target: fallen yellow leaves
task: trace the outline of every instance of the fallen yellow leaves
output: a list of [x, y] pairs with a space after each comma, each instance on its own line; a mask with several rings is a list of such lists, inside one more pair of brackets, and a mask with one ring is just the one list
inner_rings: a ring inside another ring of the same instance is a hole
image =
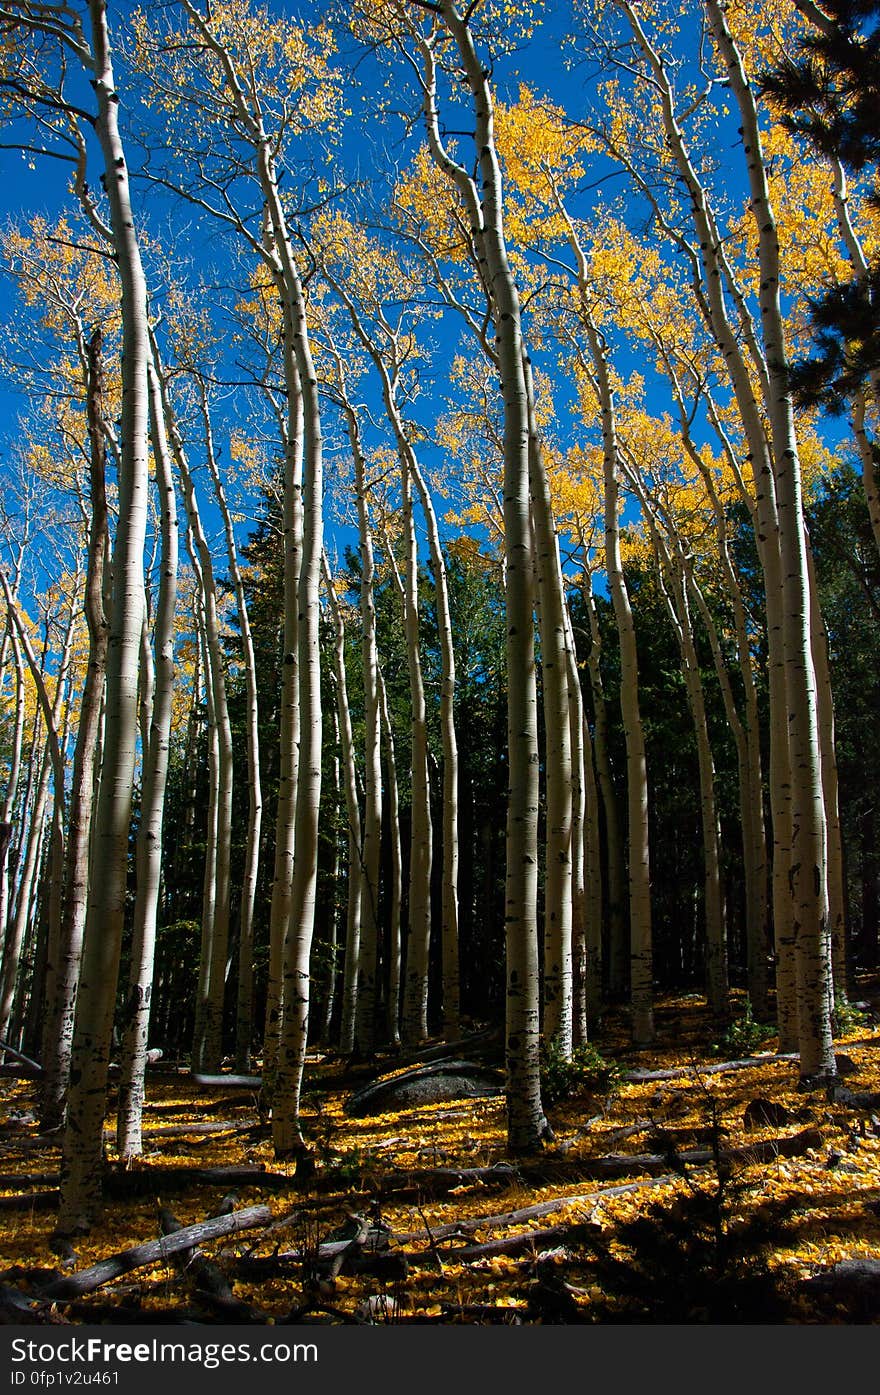
[[[734, 1165], [739, 1197], [731, 1223], [771, 1226], [776, 1203], [791, 1202], [797, 1224], [769, 1257], [773, 1271], [803, 1277], [845, 1258], [875, 1258], [880, 1246], [880, 1214], [866, 1205], [880, 1200], [880, 1140], [869, 1121], [817, 1094], [799, 1095], [793, 1065], [769, 1055], [737, 1073], [706, 1074], [689, 1014], [700, 1013], [700, 1004], [684, 996], [665, 1003], [676, 1012], [675, 1040], [688, 1043], [681, 1050], [665, 1044], [637, 1062], [652, 1069], [685, 1068], [674, 1080], [623, 1082], [607, 1099], [569, 1100], [552, 1111], [556, 1140], [539, 1159], [516, 1164], [522, 1169], [502, 1186], [467, 1179], [443, 1196], [382, 1194], [388, 1173], [481, 1167], [507, 1161], [503, 1101], [479, 1099], [410, 1108], [372, 1118], [352, 1118], [345, 1113], [346, 1092], [332, 1058], [310, 1061], [307, 1124], [318, 1167], [310, 1190], [262, 1191], [258, 1179], [236, 1189], [238, 1206], [269, 1202], [276, 1218], [289, 1218], [282, 1231], [207, 1247], [234, 1279], [235, 1296], [274, 1321], [302, 1301], [308, 1264], [254, 1279], [234, 1273], [237, 1255], [271, 1256], [273, 1251], [309, 1253], [353, 1212], [380, 1217], [409, 1259], [409, 1277], [388, 1282], [368, 1273], [337, 1276], [331, 1287], [330, 1306], [349, 1314], [368, 1301], [429, 1320], [478, 1305], [526, 1311], [535, 1260], [522, 1245], [514, 1255], [491, 1254], [470, 1263], [456, 1259], [453, 1248], [565, 1225], [591, 1224], [612, 1241], [618, 1227], [658, 1205], [686, 1201], [696, 1186], [713, 1186], [714, 1170], [689, 1169], [687, 1176], [648, 1178], [622, 1194], [591, 1178], [589, 1164], [610, 1154], [635, 1157], [669, 1147], [671, 1174], [676, 1152], [703, 1146], [713, 1117], [724, 1131], [721, 1147], [746, 1149], [815, 1128], [821, 1143], [801, 1156]], [[195, 1089], [184, 1076], [152, 1079], [145, 1120], [147, 1156], [132, 1164], [130, 1172], [144, 1176], [143, 1194], [109, 1202], [104, 1222], [76, 1246], [78, 1268], [157, 1235], [156, 1198], [186, 1224], [204, 1219], [215, 1209], [224, 1189], [200, 1182], [177, 1189], [176, 1170], [254, 1164], [292, 1178], [294, 1166], [275, 1164], [268, 1133], [227, 1129], [200, 1135], [199, 1124], [207, 1119], [254, 1121], [254, 1103], [232, 1107]], [[4, 1082], [0, 1088], [0, 1171], [9, 1174], [3, 1195], [27, 1190], [27, 1176], [57, 1172], [58, 1142], [39, 1137], [36, 1124], [14, 1121], [35, 1104], [32, 1084]], [[48, 1243], [53, 1212], [35, 1209], [0, 1213], [0, 1271], [16, 1266], [54, 1268], [58, 1262]], [[185, 1282], [172, 1264], [134, 1273], [120, 1291], [127, 1302], [157, 1314], [188, 1301]], [[877, 1088], [880, 1034], [861, 1030], [840, 1044], [853, 1061], [858, 1089]], [[756, 1098], [768, 1098], [787, 1112], [787, 1123], [744, 1131], [744, 1106]], [[583, 1314], [609, 1297], [585, 1277], [575, 1299]], [[148, 1131], [157, 1124], [191, 1128], [187, 1136], [164, 1136]], [[98, 1291], [82, 1308], [107, 1302], [108, 1294]], [[809, 1305], [798, 1299], [802, 1321], [811, 1321]], [[636, 1161], [624, 1184], [639, 1181]], [[541, 1205], [541, 1215], [511, 1215]]]

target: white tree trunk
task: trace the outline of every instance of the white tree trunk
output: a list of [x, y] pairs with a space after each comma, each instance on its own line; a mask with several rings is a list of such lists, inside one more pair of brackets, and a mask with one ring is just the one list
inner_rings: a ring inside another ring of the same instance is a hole
[[133, 922], [129, 986], [122, 1048], [117, 1127], [117, 1151], [123, 1159], [142, 1153], [142, 1121], [161, 873], [165, 801], [169, 757], [174, 673], [174, 625], [177, 600], [178, 538], [177, 508], [170, 453], [165, 433], [163, 401], [158, 379], [159, 368], [154, 362], [148, 369], [153, 456], [156, 470], [161, 536], [160, 584], [154, 629], [155, 677], [148, 743], [143, 754], [141, 813], [137, 845], [137, 882]]
[[130, 201], [127, 167], [118, 127], [119, 101], [112, 68], [104, 0], [89, 0], [92, 40], [94, 89], [98, 104], [96, 131], [102, 150], [113, 237], [122, 288], [122, 418], [118, 484], [119, 511], [113, 559], [113, 600], [109, 641], [102, 771], [94, 827], [93, 865], [102, 875], [91, 878], [84, 934], [81, 977], [77, 1001], [67, 1121], [62, 1155], [59, 1230], [65, 1234], [91, 1224], [101, 1211], [103, 1132], [109, 1052], [125, 905], [132, 790], [137, 741], [137, 680], [144, 598], [143, 556], [148, 495], [148, 425], [147, 366], [149, 355], [146, 288]]
[[105, 447], [103, 431], [103, 372], [100, 331], [96, 331], [88, 345], [87, 417], [90, 446], [90, 488], [91, 510], [84, 606], [89, 636], [89, 652], [80, 708], [71, 779], [60, 945], [55, 978], [55, 1002], [47, 1004], [45, 1041], [49, 1050], [43, 1052], [44, 1075], [41, 1102], [41, 1124], [44, 1129], [61, 1127], [67, 1095], [75, 1009], [88, 890], [90, 840], [95, 779], [95, 761], [105, 684], [108, 632], [103, 602], [104, 566], [109, 530], [105, 482]]

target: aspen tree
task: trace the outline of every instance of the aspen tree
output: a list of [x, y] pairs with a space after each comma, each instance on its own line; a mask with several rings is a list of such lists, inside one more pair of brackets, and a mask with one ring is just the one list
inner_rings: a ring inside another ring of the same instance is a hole
[[246, 735], [248, 786], [248, 820], [240, 902], [237, 1000], [236, 1015], [236, 1069], [246, 1072], [250, 1062], [253, 1008], [254, 926], [262, 819], [262, 793], [260, 772], [259, 717], [256, 665], [253, 641], [232, 519], [216, 454], [208, 399], [204, 381], [199, 377], [197, 387], [204, 434], [206, 459], [216, 499], [223, 523], [227, 560], [236, 602], [236, 613], [243, 652], [246, 698]]
[[389, 1041], [396, 1045], [400, 1043], [400, 1010], [402, 971], [401, 908], [403, 878], [397, 771], [393, 731], [388, 705], [387, 694], [381, 668], [377, 668], [377, 682], [382, 735], [384, 746], [387, 771], [388, 806], [388, 821], [390, 833], [391, 875], [389, 891], [390, 907], [389, 915], [387, 1029]]
[[836, 1076], [831, 1017], [831, 971], [824, 850], [825, 834], [815, 676], [810, 641], [810, 606], [800, 467], [787, 372], [787, 352], [780, 302], [779, 249], [774, 216], [770, 201], [756, 104], [722, 5], [716, 0], [705, 0], [712, 33], [741, 114], [751, 194], [751, 212], [759, 231], [760, 295], [764, 355], [768, 374], [766, 404], [771, 430], [783, 601], [782, 632], [792, 788], [792, 836], [790, 890], [793, 906], [797, 980], [798, 1034], [801, 1075], [807, 1080]]
[[507, 634], [509, 790], [508, 794], [506, 883], [508, 1138], [512, 1150], [534, 1149], [547, 1129], [540, 1098], [537, 937], [536, 932], [537, 810], [537, 730], [533, 626], [534, 605], [529, 514], [529, 419], [520, 303], [507, 252], [501, 171], [493, 133], [493, 100], [487, 68], [477, 52], [468, 22], [451, 0], [439, 0], [439, 17], [456, 48], [473, 106], [479, 184], [444, 148], [437, 121], [435, 66], [430, 48], [425, 53], [425, 113], [431, 154], [455, 184], [479, 247], [489, 285], [504, 406], [504, 507]]
[[[441, 665], [440, 718], [443, 763], [441, 906], [442, 1005], [444, 1030], [453, 1037], [458, 1029], [459, 1005], [458, 895], [458, 755], [454, 712], [455, 690], [455, 660], [446, 568], [434, 504], [418, 456], [403, 420], [400, 403], [401, 383], [407, 347], [413, 335], [403, 314], [392, 324], [371, 277], [365, 275], [371, 252], [378, 264], [376, 273], [386, 281], [385, 296], [393, 289], [402, 297], [408, 290], [403, 269], [376, 248], [363, 247], [352, 235], [348, 243], [361, 251], [360, 279], [366, 303], [363, 312], [346, 286], [331, 278], [348, 311], [355, 334], [372, 361], [380, 380], [384, 405], [394, 436], [401, 465], [418, 494], [427, 527], [430, 563], [434, 582]], [[409, 1027], [417, 1040], [427, 1031], [427, 1020], [422, 1024], [422, 1002], [427, 1003], [427, 955], [420, 947], [430, 941], [430, 858], [418, 853], [410, 873], [418, 872], [417, 895], [410, 891], [410, 906], [417, 911], [416, 924], [411, 920], [411, 943], [418, 947], [418, 965], [424, 979], [409, 990], [419, 1003], [419, 1027]], [[413, 847], [417, 849], [430, 840], [430, 800], [427, 776], [427, 748], [423, 753], [413, 725]], [[408, 540], [405, 622], [410, 663], [414, 714], [425, 699], [418, 694], [422, 666], [418, 658], [418, 599], [410, 573], [418, 561], [414, 550], [410, 556]], [[406, 516], [408, 486], [403, 482], [404, 511]], [[367, 323], [367, 314], [376, 327], [372, 334]], [[409, 648], [414, 638], [416, 647], [413, 655]], [[417, 761], [421, 772], [415, 779]]]
[[[41, 800], [45, 807], [50, 774], [53, 788], [52, 812], [48, 872], [48, 913], [45, 931], [46, 948], [44, 972], [49, 971], [49, 1000], [55, 1002], [55, 963], [60, 952], [62, 911], [61, 896], [65, 856], [65, 789], [62, 724], [67, 681], [76, 620], [77, 602], [74, 594], [70, 601], [69, 616], [57, 674], [54, 698], [50, 697], [44, 676], [4, 573], [0, 569], [0, 579], [10, 623], [15, 627], [38, 698], [46, 730], [46, 750], [38, 791], [35, 818], [41, 828], [44, 815], [36, 816]], [[25, 866], [30, 872], [27, 901], [21, 899], [12, 936], [4, 949], [3, 997], [0, 1001], [0, 1038], [6, 1036], [27, 918], [22, 913], [30, 898], [30, 889], [38, 863], [32, 819], [31, 841]]]
[[[639, 464], [626, 472], [642, 504], [656, 560], [658, 583], [680, 652], [682, 674], [695, 733], [699, 774], [704, 863], [704, 893], [707, 996], [710, 1010], [717, 1021], [724, 1021], [730, 1016], [726, 926], [720, 874], [720, 830], [717, 811], [715, 767], [709, 736], [705, 697], [695, 643], [684, 572], [674, 544], [670, 547], [659, 530], [655, 516], [655, 503], [641, 483]], [[675, 528], [670, 511], [660, 503], [659, 507], [666, 527]]]
[[218, 1070], [221, 1061], [223, 1036], [223, 1010], [228, 947], [231, 888], [230, 866], [233, 782], [232, 734], [228, 706], [217, 587], [212, 555], [204, 530], [193, 476], [164, 375], [156, 373], [171, 451], [179, 475], [188, 523], [187, 539], [201, 593], [200, 613], [204, 626], [206, 672], [211, 694], [211, 742], [216, 741], [217, 770], [216, 807], [209, 808], [208, 819], [215, 836], [211, 840], [213, 856], [206, 865], [205, 935], [199, 971], [201, 989], [193, 1045], [193, 1069]]
[[352, 1052], [356, 1041], [360, 1050], [369, 1053], [373, 1049], [376, 1026], [377, 961], [379, 944], [379, 878], [382, 813], [381, 726], [374, 586], [375, 560], [369, 509], [367, 467], [361, 436], [359, 414], [351, 400], [346, 367], [336, 342], [329, 338], [327, 350], [332, 364], [332, 391], [340, 405], [353, 458], [360, 562], [359, 605], [361, 621], [361, 650], [364, 699], [364, 804], [361, 845], [358, 853], [363, 881], [360, 917], [360, 939], [356, 958], [346, 950], [340, 1042], [343, 1052]]
[[646, 79], [656, 94], [666, 143], [688, 195], [691, 217], [698, 246], [692, 246], [659, 205], [655, 194], [637, 172], [626, 154], [620, 158], [650, 202], [660, 228], [683, 253], [691, 269], [696, 303], [721, 355], [733, 391], [745, 439], [754, 486], [756, 538], [764, 582], [767, 623], [771, 739], [769, 781], [773, 834], [772, 895], [777, 964], [776, 990], [780, 1051], [790, 1051], [798, 1046], [794, 913], [789, 883], [792, 829], [791, 771], [783, 637], [782, 563], [779, 547], [779, 524], [772, 459], [762, 413], [762, 400], [767, 388], [767, 366], [757, 341], [754, 322], [730, 262], [712, 202], [692, 160], [676, 110], [675, 94], [666, 68], [637, 11], [625, 0], [617, 0], [646, 64]]
[[386, 525], [382, 523], [382, 536], [401, 610], [405, 637], [410, 696], [410, 749], [411, 823], [408, 898], [409, 933], [406, 944], [401, 1030], [404, 1041], [413, 1043], [425, 1040], [428, 1034], [428, 977], [431, 922], [430, 911], [430, 882], [432, 851], [432, 832], [428, 768], [427, 713], [419, 643], [418, 565], [411, 478], [405, 454], [401, 454], [401, 527], [404, 550], [404, 569], [402, 575], [395, 558]]
[[158, 490], [161, 537], [160, 583], [154, 628], [155, 678], [147, 744], [143, 747], [141, 812], [136, 855], [137, 882], [132, 935], [131, 961], [122, 1052], [117, 1125], [117, 1151], [123, 1159], [142, 1153], [141, 1127], [153, 981], [166, 789], [169, 757], [174, 673], [174, 622], [177, 598], [178, 547], [178, 519], [171, 455], [165, 428], [165, 407], [159, 382], [161, 368], [155, 356], [148, 369], [152, 449]]
[[101, 330], [96, 330], [88, 343], [87, 412], [90, 470], [90, 522], [84, 603], [89, 642], [86, 676], [81, 698], [71, 781], [59, 958], [55, 978], [55, 1001], [46, 1006], [46, 1043], [52, 1047], [49, 1055], [44, 1051], [44, 1077], [40, 1118], [44, 1128], [60, 1127], [67, 1095], [76, 996], [88, 891], [89, 847], [95, 779], [95, 757], [99, 732], [106, 671], [108, 631], [103, 599], [105, 554], [110, 540], [105, 481], [106, 448], [103, 418], [104, 377]]
[[353, 1043], [354, 1014], [353, 985], [357, 983], [358, 974], [363, 906], [367, 890], [364, 865], [362, 861], [362, 827], [357, 788], [357, 775], [345, 662], [345, 625], [342, 611], [325, 552], [322, 556], [322, 572], [334, 633], [333, 658], [337, 707], [337, 726], [339, 738], [346, 817], [348, 853], [348, 908], [345, 950], [346, 966], [344, 1012], [347, 1026], [352, 1032], [352, 1037], [343, 1039], [342, 1049], [350, 1051]]
[[121, 284], [122, 339], [122, 409], [118, 479], [119, 511], [113, 555], [113, 594], [109, 638], [101, 779], [95, 816], [93, 866], [101, 872], [90, 881], [72, 1053], [67, 1120], [62, 1156], [59, 1229], [66, 1234], [91, 1224], [100, 1212], [103, 1127], [110, 1039], [122, 933], [137, 722], [137, 675], [143, 611], [143, 555], [147, 502], [147, 365], [149, 354], [145, 282], [129, 194], [127, 165], [118, 125], [119, 102], [111, 59], [104, 0], [89, 0], [91, 46], [77, 33], [76, 48], [87, 72], [91, 72], [98, 110], [95, 127], [102, 153], [112, 232]]

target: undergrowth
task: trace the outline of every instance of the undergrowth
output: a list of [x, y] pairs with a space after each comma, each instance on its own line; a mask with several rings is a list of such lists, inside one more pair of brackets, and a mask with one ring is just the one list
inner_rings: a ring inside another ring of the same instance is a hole
[[570, 1056], [565, 1055], [556, 1041], [552, 1041], [542, 1052], [541, 1073], [541, 1091], [543, 1103], [549, 1107], [581, 1093], [614, 1094], [622, 1075], [620, 1066], [615, 1062], [607, 1060], [592, 1043], [584, 1043], [574, 1048]]

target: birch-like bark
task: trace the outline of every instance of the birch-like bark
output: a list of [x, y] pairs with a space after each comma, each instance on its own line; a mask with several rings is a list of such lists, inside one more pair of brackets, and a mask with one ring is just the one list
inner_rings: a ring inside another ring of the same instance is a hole
[[148, 427], [147, 366], [149, 355], [146, 288], [130, 200], [127, 167], [118, 125], [119, 97], [115, 89], [104, 0], [89, 0], [92, 41], [92, 69], [98, 106], [96, 131], [102, 150], [113, 237], [122, 290], [122, 415], [118, 483], [119, 510], [113, 560], [113, 601], [109, 640], [102, 770], [94, 828], [94, 850], [83, 944], [82, 969], [77, 1001], [67, 1120], [62, 1156], [59, 1230], [66, 1234], [91, 1225], [101, 1210], [103, 1130], [110, 1042], [124, 917], [132, 791], [137, 739], [137, 673], [144, 601], [143, 557], [148, 493]]
[[122, 1048], [117, 1127], [117, 1150], [121, 1159], [140, 1155], [142, 1151], [142, 1116], [153, 981], [161, 871], [165, 802], [170, 745], [174, 672], [174, 625], [177, 600], [178, 549], [178, 520], [171, 456], [165, 431], [164, 408], [159, 382], [159, 365], [153, 362], [148, 369], [152, 445], [158, 494], [161, 540], [160, 579], [153, 640], [155, 654], [153, 695], [148, 742], [144, 748], [141, 813], [136, 852], [137, 882], [133, 920], [130, 974]]
[[4, 953], [7, 935], [13, 858], [12, 853], [14, 829], [13, 816], [19, 790], [25, 719], [25, 699], [23, 666], [21, 652], [12, 622], [7, 621], [7, 633], [13, 660], [15, 692], [14, 703], [15, 718], [9, 757], [9, 774], [0, 809], [0, 824], [4, 830], [2, 854], [0, 858], [0, 955]]
[[108, 641], [108, 627], [103, 604], [104, 566], [109, 530], [105, 482], [106, 453], [103, 426], [103, 372], [101, 331], [96, 329], [88, 345], [87, 419], [90, 448], [90, 525], [84, 603], [89, 640], [86, 675], [81, 698], [71, 780], [59, 955], [56, 969], [54, 1002], [47, 1004], [43, 1083], [41, 1101], [41, 1123], [44, 1130], [61, 1127], [66, 1103], [76, 1001], [88, 891], [90, 839], [95, 778], [95, 761], [105, 684]]
[[619, 522], [619, 449], [614, 401], [605, 346], [583, 298], [583, 315], [594, 363], [602, 420], [603, 447], [606, 572], [617, 624], [621, 655], [620, 699], [627, 755], [630, 940], [630, 994], [633, 1042], [646, 1046], [653, 1038], [653, 975], [647, 773], [644, 738], [638, 696], [638, 664], [634, 624], [620, 553]]
[[428, 1034], [428, 980], [431, 921], [430, 885], [431, 881], [432, 837], [428, 770], [427, 715], [419, 646], [418, 560], [412, 499], [412, 480], [406, 460], [401, 458], [402, 515], [405, 544], [404, 594], [404, 622], [411, 701], [411, 825], [409, 883], [409, 933], [407, 942], [402, 1031], [404, 1042], [415, 1044], [425, 1040]]
[[53, 803], [47, 883], [44, 972], [48, 970], [48, 997], [53, 1002], [55, 993], [55, 965], [60, 948], [62, 904], [61, 895], [64, 870], [65, 844], [64, 831], [65, 789], [63, 749], [64, 742], [59, 732], [65, 697], [76, 619], [76, 602], [72, 599], [58, 667], [54, 697], [50, 699], [43, 672], [35, 654], [4, 573], [0, 569], [0, 582], [6, 603], [9, 622], [15, 627], [36, 691], [46, 731], [46, 750], [31, 826], [29, 844], [12, 933], [4, 950], [4, 972], [0, 1013], [0, 1039], [5, 1038], [18, 982], [19, 961], [31, 912], [30, 905], [39, 860], [37, 843], [34, 839], [34, 822], [42, 828], [48, 796], [49, 776], [53, 786]]
[[596, 794], [592, 763], [592, 746], [586, 721], [570, 613], [566, 604], [563, 614], [566, 633], [566, 666], [569, 691], [569, 717], [572, 775], [572, 1033], [574, 1046], [587, 1042], [589, 1029], [599, 1018], [601, 1007], [602, 969], [601, 940], [601, 870], [598, 857]]
[[204, 675], [208, 785], [205, 838], [205, 861], [202, 886], [201, 922], [195, 1008], [191, 1050], [191, 1069], [202, 1069], [211, 991], [212, 950], [215, 940], [216, 877], [215, 873], [217, 856], [220, 770], [220, 745], [217, 728], [214, 687], [211, 681], [211, 661], [208, 649], [204, 611], [204, 592], [199, 575], [199, 559], [188, 527], [186, 541], [191, 564], [197, 579], [197, 594], [194, 607], [197, 642], [200, 655], [200, 667]]
[[362, 848], [362, 828], [357, 787], [357, 776], [345, 661], [345, 630], [343, 617], [325, 553], [322, 558], [323, 577], [335, 636], [333, 657], [337, 705], [337, 716], [342, 765], [342, 782], [345, 798], [348, 856], [347, 880], [348, 886], [348, 908], [346, 934], [342, 1050], [350, 1053], [354, 1044], [354, 1030], [363, 904], [366, 893]]
[[426, 54], [425, 113], [429, 144], [433, 157], [458, 188], [490, 289], [504, 412], [504, 542], [507, 639], [509, 781], [507, 815], [506, 900], [507, 1018], [507, 1084], [508, 1144], [514, 1152], [537, 1148], [546, 1128], [540, 1094], [539, 980], [537, 934], [537, 829], [538, 773], [537, 708], [534, 644], [534, 590], [531, 549], [529, 482], [529, 408], [523, 365], [525, 355], [519, 298], [506, 247], [501, 169], [495, 145], [493, 101], [488, 69], [477, 53], [468, 23], [451, 0], [439, 0], [438, 15], [457, 48], [473, 105], [479, 187], [466, 170], [451, 159], [440, 138], [432, 53]]
[[254, 917], [259, 866], [260, 839], [262, 823], [262, 793], [260, 773], [259, 710], [255, 654], [234, 529], [216, 456], [210, 412], [204, 383], [199, 379], [198, 387], [206, 450], [206, 459], [223, 525], [229, 573], [235, 598], [245, 677], [246, 716], [245, 720], [248, 791], [248, 818], [240, 900], [235, 1062], [237, 1070], [245, 1074], [249, 1070], [253, 1025]]
[[[361, 938], [355, 986], [349, 984], [347, 959], [341, 1038], [342, 1050], [351, 1050], [356, 1041], [360, 1050], [368, 1054], [373, 1049], [376, 1029], [377, 971], [379, 947], [379, 894], [382, 812], [381, 721], [374, 585], [375, 561], [367, 495], [366, 465], [361, 441], [358, 417], [345, 394], [341, 363], [337, 361], [343, 392], [343, 409], [354, 462], [361, 567], [359, 601], [361, 621], [361, 655], [364, 698], [364, 804], [361, 858], [363, 889], [361, 912]], [[398, 1031], [395, 1013], [395, 1042]]]
[[789, 733], [792, 798], [792, 835], [790, 880], [796, 952], [799, 1054], [802, 1079], [811, 1080], [836, 1076], [831, 1014], [833, 1000], [824, 857], [825, 833], [816, 688], [810, 641], [811, 619], [800, 467], [787, 374], [787, 353], [780, 300], [779, 249], [775, 220], [770, 200], [756, 105], [741, 60], [719, 0], [705, 0], [713, 35], [740, 111], [751, 194], [750, 211], [757, 227], [763, 348], [768, 377], [767, 409], [771, 430], [784, 607], [782, 631]]
[[458, 754], [454, 720], [455, 664], [447, 576], [433, 502], [416, 454], [402, 418], [398, 400], [400, 357], [398, 335], [380, 307], [375, 313], [382, 339], [381, 350], [369, 333], [363, 317], [343, 286], [339, 288], [354, 330], [372, 360], [380, 379], [385, 410], [392, 427], [400, 461], [406, 555], [404, 598], [404, 619], [412, 703], [412, 828], [410, 879], [410, 936], [408, 944], [404, 1028], [405, 1039], [416, 1043], [427, 1037], [428, 967], [430, 936], [430, 887], [432, 852], [430, 797], [427, 767], [427, 722], [419, 643], [417, 552], [412, 504], [412, 486], [417, 489], [427, 525], [430, 562], [434, 581], [441, 665], [440, 718], [443, 765], [441, 914], [442, 1003], [444, 1031], [456, 1035], [459, 1010], [458, 928]]
[[806, 554], [811, 603], [810, 610], [811, 648], [817, 687], [817, 715], [820, 743], [822, 787], [826, 832], [825, 855], [825, 880], [827, 889], [828, 921], [831, 949], [833, 988], [832, 1006], [847, 1001], [848, 993], [845, 883], [839, 802], [839, 783], [835, 741], [835, 715], [829, 663], [828, 637], [816, 600], [818, 594], [813, 557], [808, 534], [805, 534]]
[[603, 678], [601, 670], [601, 634], [593, 590], [590, 564], [585, 546], [582, 591], [590, 632], [590, 646], [587, 659], [594, 718], [593, 750], [605, 832], [605, 860], [608, 906], [608, 983], [612, 998], [624, 995], [628, 978], [628, 947], [624, 911], [624, 886], [625, 874], [623, 848], [620, 830], [617, 795], [614, 784], [608, 746], [608, 720]]
[[539, 434], [535, 414], [535, 394], [530, 362], [526, 354], [522, 368], [527, 397], [529, 477], [541, 648], [541, 665], [545, 719], [546, 845], [544, 911], [543, 1035], [546, 1042], [554, 1042], [563, 1058], [570, 1057], [572, 1046], [572, 856], [573, 822], [571, 705], [566, 611], [559, 546], [547, 476], [542, 460]]
[[381, 668], [377, 667], [376, 674], [382, 737], [386, 761], [388, 800], [388, 821], [390, 845], [391, 875], [388, 891], [389, 905], [389, 930], [387, 951], [388, 969], [388, 993], [386, 1023], [388, 1039], [394, 1045], [400, 1044], [400, 1019], [402, 968], [401, 908], [403, 881], [403, 866], [399, 812], [399, 797], [395, 748], [386, 690]]
[[270, 910], [269, 966], [263, 1049], [263, 1096], [269, 1102], [273, 1097], [281, 1019], [281, 1000], [284, 939], [290, 917], [295, 831], [295, 815], [299, 750], [298, 647], [299, 617], [297, 591], [302, 555], [302, 500], [303, 424], [302, 397], [292, 353], [290, 333], [284, 333], [285, 376], [287, 383], [287, 422], [284, 445], [283, 530], [283, 589], [284, 603], [279, 741], [279, 776], [275, 818], [274, 872]]
[[[688, 193], [699, 252], [688, 246], [684, 247], [692, 263], [696, 301], [719, 350], [729, 376], [746, 439], [754, 486], [754, 510], [756, 541], [764, 579], [767, 627], [770, 728], [769, 788], [773, 833], [772, 896], [776, 959], [776, 994], [780, 1052], [798, 1049], [794, 913], [790, 885], [792, 853], [792, 783], [783, 635], [783, 569], [779, 543], [779, 523], [774, 472], [761, 412], [744, 350], [748, 351], [762, 391], [767, 389], [767, 369], [741, 289], [737, 284], [725, 252], [725, 244], [706, 191], [697, 174], [676, 116], [673, 88], [658, 51], [652, 46], [637, 12], [628, 0], [618, 0], [648, 65], [651, 78], [659, 94], [667, 143]], [[734, 328], [726, 302], [726, 288], [734, 300], [739, 327]]]
[[[281, 1032], [279, 1038], [277, 1087], [272, 1116], [273, 1144], [277, 1158], [299, 1154], [304, 1146], [300, 1120], [300, 1101], [307, 1042], [309, 1007], [309, 971], [316, 896], [322, 741], [320, 662], [320, 588], [323, 541], [323, 448], [317, 380], [309, 340], [304, 294], [283, 220], [273, 168], [270, 187], [275, 196], [271, 209], [277, 242], [283, 240], [286, 263], [285, 297], [290, 301], [299, 384], [302, 393], [304, 445], [302, 561], [298, 589], [298, 658], [300, 737], [295, 818], [293, 875], [290, 916], [284, 945]], [[269, 158], [267, 147], [260, 156]]]
[[208, 685], [211, 691], [213, 715], [213, 737], [217, 744], [216, 812], [209, 812], [209, 820], [216, 823], [216, 839], [212, 872], [213, 884], [209, 898], [212, 908], [209, 942], [205, 947], [208, 958], [200, 963], [200, 979], [205, 981], [204, 1011], [193, 1044], [193, 1069], [215, 1071], [220, 1067], [223, 1043], [223, 1015], [229, 935], [231, 884], [230, 868], [233, 783], [233, 748], [225, 679], [225, 666], [213, 559], [203, 527], [193, 476], [172, 408], [164, 377], [159, 378], [168, 437], [180, 479], [189, 530], [198, 558], [197, 575], [201, 589]]

